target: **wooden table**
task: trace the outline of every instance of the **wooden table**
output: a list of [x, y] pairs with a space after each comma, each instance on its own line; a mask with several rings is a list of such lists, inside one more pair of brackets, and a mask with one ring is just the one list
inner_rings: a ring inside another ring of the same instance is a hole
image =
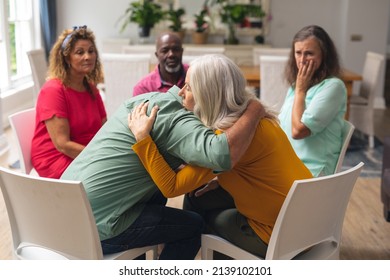
[[[343, 69], [342, 71], [341, 78], [344, 82], [347, 90], [347, 106], [346, 119], [348, 119], [349, 113], [349, 104], [350, 96], [352, 95], [353, 83], [355, 81], [361, 81], [363, 77], [359, 74], [355, 73], [352, 71], [347, 69]], [[260, 66], [240, 66], [241, 71], [242, 70], [245, 77], [247, 81], [248, 86], [256, 87], [260, 88]]]

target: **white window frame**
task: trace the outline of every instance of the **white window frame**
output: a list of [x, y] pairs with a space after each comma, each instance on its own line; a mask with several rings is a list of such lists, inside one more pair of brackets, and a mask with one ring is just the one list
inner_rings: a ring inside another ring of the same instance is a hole
[[[39, 15], [39, 0], [0, 0], [0, 86], [1, 96], [8, 91], [16, 88], [32, 81], [30, 65], [26, 53], [29, 50], [42, 47], [41, 33]], [[11, 43], [9, 33], [10, 22], [15, 24], [15, 43], [16, 65], [16, 73], [12, 73], [11, 64]], [[8, 2], [10, 6], [11, 15], [8, 15]]]

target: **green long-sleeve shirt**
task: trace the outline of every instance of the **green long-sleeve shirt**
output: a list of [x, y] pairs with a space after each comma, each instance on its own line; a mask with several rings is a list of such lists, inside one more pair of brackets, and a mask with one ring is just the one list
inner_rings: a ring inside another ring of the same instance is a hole
[[211, 168], [217, 170], [228, 170], [231, 166], [229, 148], [225, 134], [215, 135], [213, 131], [203, 126], [199, 119], [182, 107], [181, 99], [178, 95], [179, 88], [173, 87], [166, 93], [150, 93], [131, 98], [122, 105], [106, 123], [77, 158], [70, 165], [63, 174], [61, 179], [82, 181], [93, 211], [101, 240], [113, 237], [121, 233], [133, 223], [142, 211], [146, 203], [158, 189], [134, 152], [131, 147], [136, 141], [128, 127], [127, 120], [128, 113], [139, 103], [149, 100], [149, 111], [156, 104], [160, 107], [151, 134], [160, 151], [170, 166], [174, 169], [184, 162]]

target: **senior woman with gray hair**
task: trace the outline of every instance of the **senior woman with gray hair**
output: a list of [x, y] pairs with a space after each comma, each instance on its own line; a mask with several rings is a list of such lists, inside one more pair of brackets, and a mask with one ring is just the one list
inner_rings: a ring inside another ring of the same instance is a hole
[[[158, 117], [158, 108], [154, 106], [149, 117], [146, 114], [147, 104], [142, 104], [129, 115], [129, 127], [136, 137], [137, 142], [132, 148], [137, 154], [159, 188], [166, 197], [174, 197], [185, 193], [184, 209], [198, 212], [205, 220], [208, 232], [221, 236], [236, 245], [258, 256], [265, 257], [268, 244], [278, 213], [294, 180], [312, 178], [311, 174], [295, 153], [287, 137], [281, 128], [274, 113], [267, 109], [267, 116], [259, 121], [251, 144], [237, 164], [229, 171], [218, 173], [210, 169], [188, 165], [176, 173], [168, 166], [158, 150], [149, 134], [155, 118]], [[194, 113], [207, 126], [215, 130], [215, 133], [221, 133], [235, 123], [245, 110], [250, 101], [256, 97], [246, 89], [246, 81], [239, 67], [224, 55], [205, 55], [193, 61], [187, 73], [185, 85], [179, 93], [183, 99], [183, 106]], [[193, 195], [192, 191], [202, 187]]]

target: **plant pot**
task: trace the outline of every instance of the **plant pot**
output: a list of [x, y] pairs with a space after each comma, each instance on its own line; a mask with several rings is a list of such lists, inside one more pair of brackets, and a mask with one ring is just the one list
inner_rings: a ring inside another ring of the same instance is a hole
[[139, 26], [138, 31], [139, 37], [143, 38], [151, 36], [150, 35], [151, 27], [149, 26]]
[[236, 36], [236, 26], [233, 24], [228, 24], [226, 32], [227, 32], [226, 37], [224, 40], [224, 44], [235, 45], [239, 44], [239, 40]]
[[264, 36], [260, 35], [256, 35], [254, 39], [256, 43], [260, 44], [264, 44]]
[[184, 29], [181, 30], [173, 32], [174, 33], [176, 33], [181, 39], [181, 41], [185, 41], [184, 40], [186, 34], [186, 30]]
[[239, 43], [239, 39], [235, 37], [229, 37], [224, 39], [224, 44], [227, 45], [238, 45]]
[[195, 44], [206, 44], [207, 42], [208, 36], [208, 32], [193, 32], [192, 35], [192, 42]]

